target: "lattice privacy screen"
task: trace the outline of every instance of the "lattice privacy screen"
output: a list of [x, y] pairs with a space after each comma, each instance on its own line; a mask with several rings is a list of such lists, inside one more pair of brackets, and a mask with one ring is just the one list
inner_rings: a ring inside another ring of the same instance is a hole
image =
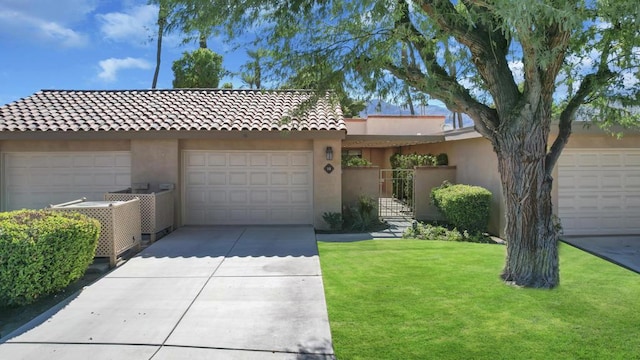
[[166, 229], [173, 230], [174, 209], [173, 198], [173, 190], [169, 190], [149, 193], [132, 193], [132, 189], [121, 190], [123, 191], [112, 192], [104, 194], [104, 200], [113, 201], [127, 201], [136, 198], [140, 199], [141, 232], [144, 234], [149, 234], [151, 242], [155, 241], [155, 234]]
[[140, 248], [141, 240], [140, 200], [136, 198], [125, 202], [120, 201], [114, 202], [110, 202], [109, 206], [76, 206], [84, 201], [84, 199], [57, 205], [52, 205], [50, 209], [58, 211], [77, 212], [95, 219], [99, 221], [101, 226], [100, 235], [95, 257], [109, 257], [111, 266], [115, 266], [117, 258], [125, 251], [134, 247]]

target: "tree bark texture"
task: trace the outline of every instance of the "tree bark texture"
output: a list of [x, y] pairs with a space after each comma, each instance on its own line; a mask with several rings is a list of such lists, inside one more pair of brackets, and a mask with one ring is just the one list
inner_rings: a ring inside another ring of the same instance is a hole
[[519, 286], [538, 288], [555, 288], [559, 283], [558, 234], [554, 221], [551, 194], [553, 178], [545, 170], [549, 128], [539, 118], [545, 114], [525, 108], [520, 113], [518, 119], [512, 119], [510, 127], [495, 135], [493, 142], [497, 154], [506, 210], [506, 225], [507, 251], [505, 267], [501, 276], [505, 282]]

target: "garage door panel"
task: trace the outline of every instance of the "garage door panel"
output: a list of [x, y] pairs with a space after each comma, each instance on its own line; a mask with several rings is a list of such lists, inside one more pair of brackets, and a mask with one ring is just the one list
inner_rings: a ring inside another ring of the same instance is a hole
[[289, 199], [289, 194], [290, 194], [289, 190], [273, 190], [270, 192], [271, 202], [274, 203], [287, 204], [290, 202]]
[[228, 192], [229, 196], [229, 204], [234, 205], [247, 205], [249, 204], [247, 190], [232, 190]]
[[[193, 190], [206, 188], [209, 195], [205, 203], [195, 201], [188, 195], [185, 200], [185, 224], [312, 224], [312, 152], [296, 151], [274, 151], [270, 152], [260, 151], [241, 152], [225, 151], [200, 151], [190, 150], [184, 152], [185, 176], [188, 180], [193, 173], [206, 173], [210, 180], [206, 185], [198, 186], [189, 181], [185, 181], [185, 194], [190, 194]], [[226, 163], [218, 160], [214, 166], [211, 162], [190, 161], [192, 157], [199, 158], [203, 156], [212, 159], [226, 159]]]
[[130, 152], [90, 152], [84, 153], [62, 152], [51, 152], [49, 153], [8, 153], [4, 155], [4, 205], [6, 210], [12, 210], [22, 208], [41, 208], [52, 204], [69, 201], [82, 197], [92, 200], [102, 200], [104, 192], [119, 190], [131, 186]]
[[289, 175], [285, 172], [272, 172], [271, 175], [271, 185], [277, 186], [280, 185], [288, 185], [289, 181]]
[[[207, 177], [207, 179], [206, 184], [211, 185], [226, 185], [227, 179], [227, 173], [225, 172], [215, 172], [215, 171], [209, 173], [205, 175], [204, 174], [202, 175]], [[203, 185], [206, 182], [202, 182]]]
[[624, 198], [624, 202], [626, 206], [626, 208], [633, 211], [633, 212], [638, 211], [640, 211], [640, 194], [636, 195], [631, 195]]
[[303, 154], [292, 154], [291, 157], [291, 165], [295, 166], [306, 167], [310, 165], [310, 161], [309, 157]]
[[640, 168], [640, 154], [627, 154], [624, 158], [624, 165], [629, 167], [633, 167]]
[[250, 154], [250, 164], [252, 167], [259, 166], [265, 167], [268, 166], [268, 155], [266, 154]]
[[251, 204], [253, 204], [264, 205], [269, 203], [269, 191], [266, 189], [262, 189], [260, 190], [251, 190], [250, 192], [250, 196], [249, 200]]
[[207, 182], [207, 174], [203, 172], [192, 172], [188, 174], [187, 175], [186, 183], [190, 186], [196, 186], [205, 185]]
[[302, 204], [310, 202], [311, 200], [309, 197], [310, 193], [308, 191], [300, 190], [294, 190], [292, 191], [291, 192], [291, 203], [294, 204]]
[[300, 185], [305, 186], [310, 184], [311, 182], [311, 176], [312, 175], [307, 172], [295, 172], [291, 174], [291, 184], [294, 185]]
[[640, 149], [566, 149], [560, 159], [558, 173], [558, 214], [561, 219], [565, 234], [570, 235], [630, 234], [640, 234], [640, 160]]
[[242, 154], [234, 153], [228, 155], [229, 159], [229, 165], [233, 167], [238, 166], [242, 167], [246, 167], [248, 165], [247, 156], [246, 154]]
[[228, 176], [229, 181], [229, 185], [234, 186], [243, 186], [247, 185], [247, 181], [248, 175], [246, 172], [230, 172]]
[[252, 172], [250, 175], [250, 185], [259, 185], [257, 186], [263, 185], [267, 185], [269, 184], [268, 179], [269, 178], [268, 173], [264, 172]]
[[204, 198], [203, 203], [207, 203], [208, 202], [216, 204], [227, 204], [228, 200], [227, 196], [227, 192], [223, 190], [211, 190], [209, 191], [208, 192], [208, 198]]
[[623, 187], [623, 176], [620, 175], [622, 174], [604, 174], [601, 178], [601, 187], [604, 189], [619, 189]]
[[640, 189], [640, 172], [637, 173], [633, 172], [632, 173], [626, 174], [624, 177], [624, 187], [627, 188], [638, 190]]
[[283, 154], [272, 154], [271, 157], [271, 166], [278, 167], [287, 167], [289, 164], [289, 157], [287, 154], [281, 153]]
[[207, 158], [205, 154], [193, 154], [193, 155], [187, 158], [187, 165], [192, 166], [203, 166], [208, 163], [207, 162]]

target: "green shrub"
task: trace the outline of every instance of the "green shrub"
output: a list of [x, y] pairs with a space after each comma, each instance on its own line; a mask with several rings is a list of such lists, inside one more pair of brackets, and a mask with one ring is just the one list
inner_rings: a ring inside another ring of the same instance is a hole
[[100, 227], [99, 222], [80, 214], [42, 210], [20, 210], [0, 214], [0, 305], [20, 305], [29, 303], [44, 295], [60, 290], [82, 276], [94, 258]]
[[472, 233], [477, 232], [486, 232], [488, 225], [490, 212], [490, 206], [492, 194], [488, 190], [478, 186], [462, 185], [454, 185], [446, 182], [441, 186], [433, 189], [431, 193], [431, 198], [432, 202], [442, 213], [448, 222], [459, 229], [467, 230]]
[[347, 156], [342, 159], [342, 166], [345, 167], [358, 167], [371, 166], [372, 164], [369, 160], [355, 156]]
[[348, 206], [343, 209], [344, 227], [349, 230], [360, 231], [366, 231], [380, 225], [381, 223], [378, 217], [377, 208], [378, 208], [376, 199], [370, 198], [372, 197], [361, 195], [354, 206]]
[[329, 224], [331, 230], [338, 230], [342, 229], [343, 221], [342, 214], [338, 212], [324, 212], [323, 214], [323, 218], [326, 223]]
[[427, 240], [454, 241], [459, 241], [479, 243], [494, 243], [489, 236], [483, 234], [478, 232], [470, 234], [468, 231], [459, 232], [456, 228], [450, 229], [443, 226], [414, 222], [412, 227], [407, 228], [403, 234], [403, 238], [407, 238]]

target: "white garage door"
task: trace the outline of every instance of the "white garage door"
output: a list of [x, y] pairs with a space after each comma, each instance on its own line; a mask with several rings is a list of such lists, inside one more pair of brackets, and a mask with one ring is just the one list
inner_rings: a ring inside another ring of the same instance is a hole
[[558, 203], [559, 214], [566, 235], [640, 234], [640, 149], [566, 149], [560, 158], [558, 172], [558, 192], [559, 196]]
[[313, 219], [313, 207], [312, 203], [313, 193], [312, 153], [304, 151], [264, 151], [240, 152], [230, 151], [226, 152], [214, 151], [184, 151], [185, 212], [184, 223], [188, 225], [221, 224], [311, 224]]
[[5, 210], [12, 210], [24, 208], [42, 208], [49, 205], [69, 201], [83, 197], [92, 200], [102, 200], [105, 192], [124, 189], [131, 186], [131, 161], [129, 152], [89, 152], [75, 153], [65, 152], [31, 153], [6, 153], [3, 160], [4, 176], [3, 202]]

